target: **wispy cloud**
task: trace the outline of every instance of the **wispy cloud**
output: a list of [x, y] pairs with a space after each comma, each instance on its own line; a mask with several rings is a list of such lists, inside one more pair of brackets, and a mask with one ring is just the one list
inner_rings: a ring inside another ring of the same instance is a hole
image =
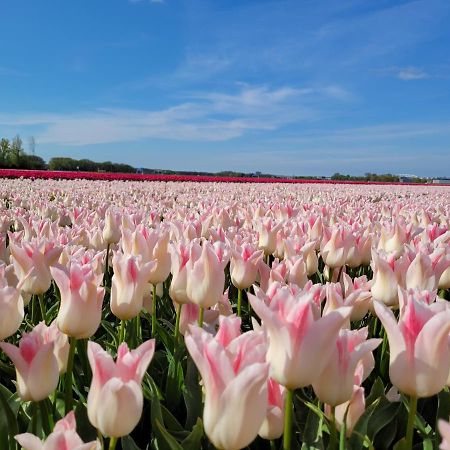
[[406, 81], [424, 79], [429, 77], [428, 73], [423, 70], [419, 68], [410, 66], [411, 67], [407, 67], [399, 69], [398, 68], [397, 74], [396, 74], [399, 79]]
[[157, 111], [101, 108], [81, 113], [57, 114], [0, 114], [0, 124], [11, 127], [37, 127], [36, 139], [40, 142], [70, 145], [83, 145], [118, 142], [126, 142], [152, 138], [191, 141], [224, 141], [241, 136], [248, 132], [275, 130], [294, 122], [311, 119], [317, 112], [306, 100], [303, 105], [301, 99], [319, 94], [333, 97], [335, 93], [324, 88], [323, 92], [319, 89], [285, 87], [271, 89], [266, 86], [254, 86], [244, 85], [234, 94], [227, 94], [216, 92], [190, 94], [189, 98], [177, 105]]

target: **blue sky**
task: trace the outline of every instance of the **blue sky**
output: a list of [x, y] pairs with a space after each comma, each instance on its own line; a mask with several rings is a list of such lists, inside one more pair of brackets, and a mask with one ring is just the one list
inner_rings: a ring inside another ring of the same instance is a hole
[[446, 0], [396, 1], [329, 0], [289, 1], [241, 0], [78, 0], [73, 2], [44, 0], [0, 0], [0, 136], [12, 137], [19, 132], [26, 145], [29, 135], [36, 138], [36, 153], [47, 159], [57, 155], [128, 163], [140, 167], [214, 171], [225, 170], [260, 171], [289, 175], [329, 175], [335, 172], [354, 174], [391, 172], [424, 175], [450, 175], [450, 2]]

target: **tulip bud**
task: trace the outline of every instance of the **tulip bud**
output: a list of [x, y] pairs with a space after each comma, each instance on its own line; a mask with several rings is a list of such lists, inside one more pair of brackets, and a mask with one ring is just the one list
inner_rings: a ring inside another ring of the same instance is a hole
[[398, 324], [392, 311], [379, 302], [374, 302], [375, 312], [385, 328], [388, 337], [390, 350], [390, 359], [389, 374], [392, 384], [405, 394], [417, 397], [428, 397], [436, 394], [441, 391], [446, 384], [450, 368], [450, 348], [448, 344], [448, 337], [450, 330], [450, 310], [446, 309], [444, 304], [433, 304], [429, 305], [417, 299], [414, 291], [405, 291], [399, 288], [400, 314]]
[[283, 434], [284, 420], [284, 405], [285, 389], [274, 380], [269, 377], [268, 384], [268, 406], [266, 416], [259, 430], [258, 435], [264, 439], [270, 440], [277, 439]]
[[368, 331], [367, 327], [359, 330], [341, 330], [335, 341], [335, 345], [334, 350], [323, 371], [317, 377], [313, 384], [314, 391], [319, 399], [328, 405], [335, 406], [350, 400], [353, 390], [356, 367], [365, 356], [371, 356], [371, 352], [381, 343], [381, 339], [372, 339], [366, 340]]
[[218, 334], [215, 339], [211, 334], [196, 326], [191, 326], [188, 333], [185, 337], [185, 342], [189, 352], [199, 370], [202, 377], [205, 393], [205, 404], [203, 414], [204, 431], [212, 443], [218, 448], [236, 450], [248, 446], [256, 437], [266, 415], [268, 399], [267, 384], [269, 365], [264, 362], [266, 349], [265, 339], [263, 333], [254, 331], [239, 335], [235, 325], [240, 325], [240, 320], [233, 316], [221, 320]]
[[231, 260], [230, 271], [231, 278], [233, 285], [240, 289], [245, 289], [250, 287], [255, 282], [257, 275], [259, 262], [262, 260], [263, 252], [261, 251], [256, 251], [252, 246], [245, 244], [240, 248], [233, 251]]
[[71, 411], [62, 419], [55, 424], [53, 431], [43, 443], [37, 436], [30, 433], [25, 433], [14, 436], [15, 438], [24, 450], [100, 450], [101, 446], [98, 440], [84, 444], [82, 440], [76, 431], [76, 421], [74, 411]]
[[104, 289], [99, 287], [102, 278], [95, 275], [89, 267], [82, 268], [76, 263], [72, 263], [68, 269], [62, 268], [52, 267], [51, 272], [60, 291], [61, 297], [60, 307], [56, 321], [59, 329], [68, 336], [78, 339], [88, 338], [94, 335], [100, 324]]
[[0, 267], [0, 340], [3, 340], [12, 335], [19, 329], [24, 317], [24, 302], [20, 291], [21, 290], [8, 285], [6, 277], [6, 269], [4, 265]]
[[151, 271], [156, 263], [152, 261], [142, 264], [140, 259], [132, 256], [128, 257], [120, 253], [116, 253], [113, 258], [113, 263], [114, 274], [112, 278], [112, 283], [110, 304], [112, 313], [121, 320], [128, 320], [138, 315], [143, 307], [143, 301], [148, 278]]
[[10, 243], [11, 259], [17, 276], [22, 285], [21, 289], [25, 292], [31, 294], [41, 294], [46, 292], [49, 288], [51, 284], [51, 274], [49, 268], [51, 265], [56, 264], [62, 250], [62, 248], [55, 247], [55, 243], [51, 242], [41, 241], [40, 243], [32, 242], [23, 242], [20, 247], [11, 240]]
[[350, 243], [348, 231], [343, 228], [336, 228], [331, 230], [325, 229], [326, 231], [320, 245], [320, 253], [325, 264], [331, 269], [343, 267], [345, 264], [350, 246]]
[[225, 279], [224, 269], [227, 262], [221, 261], [214, 250], [214, 248], [209, 242], [205, 241], [202, 248], [202, 253], [196, 261], [191, 257], [186, 267], [187, 273], [187, 281], [186, 290], [187, 296], [191, 302], [205, 308], [211, 307], [220, 301], [223, 294]]
[[54, 354], [54, 341], [45, 339], [45, 335], [47, 328], [43, 322], [28, 333], [24, 334], [19, 343], [19, 348], [13, 345], [5, 342], [0, 342], [0, 347], [9, 357], [13, 362], [16, 368], [17, 388], [18, 394], [23, 401], [41, 401], [50, 395], [57, 388], [59, 377], [58, 362]]
[[116, 213], [109, 209], [108, 209], [105, 215], [105, 222], [102, 236], [104, 241], [108, 244], [118, 243], [120, 239], [121, 235], [120, 228], [120, 216]]
[[122, 343], [119, 348], [116, 363], [112, 358], [100, 345], [91, 341], [88, 342], [88, 357], [93, 374], [92, 381], [88, 396], [87, 409], [90, 422], [95, 427], [105, 436], [118, 438], [130, 434], [138, 423], [142, 414], [143, 404], [143, 396], [141, 383], [147, 369], [153, 357], [155, 346], [155, 340], [148, 340], [135, 349], [130, 351], [126, 343]]

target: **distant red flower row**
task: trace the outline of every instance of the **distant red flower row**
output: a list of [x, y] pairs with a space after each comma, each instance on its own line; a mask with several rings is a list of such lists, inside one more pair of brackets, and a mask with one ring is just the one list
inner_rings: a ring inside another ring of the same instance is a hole
[[298, 183], [303, 184], [307, 183], [320, 184], [399, 184], [406, 185], [415, 183], [398, 183], [376, 182], [352, 181], [316, 179], [265, 178], [257, 177], [231, 177], [219, 176], [185, 175], [154, 174], [148, 175], [124, 173], [104, 173], [77, 171], [51, 171], [33, 170], [11, 169], [0, 169], [0, 178], [17, 178], [21, 177], [25, 178], [42, 179], [78, 179], [101, 180], [112, 181], [110, 180], [142, 181], [205, 182], [223, 182], [228, 183], [232, 182], [245, 183]]

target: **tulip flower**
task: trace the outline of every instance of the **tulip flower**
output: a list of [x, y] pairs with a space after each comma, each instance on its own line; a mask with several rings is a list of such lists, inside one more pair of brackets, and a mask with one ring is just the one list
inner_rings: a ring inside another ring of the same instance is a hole
[[263, 255], [263, 251], [257, 251], [249, 244], [244, 244], [243, 246], [232, 251], [230, 270], [231, 279], [234, 286], [241, 290], [248, 288], [255, 282], [257, 275], [259, 262], [261, 261]]
[[[381, 342], [381, 339], [372, 339], [366, 340], [368, 332], [367, 327], [357, 330], [341, 330], [334, 343], [334, 349], [323, 371], [317, 375], [316, 379], [313, 384], [313, 389], [320, 401], [332, 406], [336, 406], [350, 400], [353, 390], [355, 371], [358, 364], [362, 363], [363, 358], [369, 358], [370, 371], [374, 367], [372, 352]], [[366, 378], [370, 372], [365, 374]]]
[[15, 438], [24, 450], [100, 450], [101, 446], [98, 440], [87, 443], [84, 443], [76, 431], [76, 421], [74, 412], [71, 411], [62, 419], [55, 424], [53, 431], [43, 443], [37, 436], [30, 433], [25, 433], [14, 436]]
[[51, 334], [46, 335], [47, 329], [43, 321], [30, 332], [24, 334], [19, 342], [19, 348], [7, 342], [0, 342], [0, 348], [7, 354], [14, 364], [16, 369], [17, 389], [18, 394], [23, 401], [40, 401], [46, 398], [56, 389], [59, 379], [59, 372], [58, 361], [54, 353], [55, 349], [55, 342], [49, 339]]
[[442, 437], [442, 441], [439, 447], [440, 450], [450, 450], [450, 424], [449, 422], [442, 419], [439, 419], [438, 424], [438, 429], [441, 436]]
[[437, 394], [445, 386], [450, 369], [450, 346], [448, 340], [448, 335], [450, 331], [450, 310], [440, 303], [434, 303], [430, 305], [418, 300], [415, 292], [399, 289], [400, 309], [400, 315], [398, 324], [391, 310], [379, 302], [374, 302], [375, 311], [386, 331], [388, 337], [390, 350], [390, 362], [389, 373], [392, 384], [404, 393], [414, 397], [427, 397]]
[[132, 256], [128, 257], [121, 253], [115, 253], [112, 263], [114, 273], [111, 284], [111, 310], [114, 315], [123, 321], [132, 319], [139, 314], [143, 306], [144, 295], [149, 276], [156, 263], [153, 261], [145, 263], [141, 263], [141, 258], [137, 258]]
[[[333, 351], [332, 343], [337, 336], [340, 329], [350, 315], [352, 307], [342, 307], [337, 309], [324, 317], [320, 317], [320, 311], [314, 301], [314, 292], [301, 291], [296, 295], [275, 295], [268, 306], [264, 301], [253, 295], [249, 294], [249, 300], [255, 312], [262, 320], [269, 337], [269, 344], [267, 359], [271, 366], [271, 377], [290, 390], [311, 385], [323, 370], [327, 363]], [[308, 360], [308, 364], [303, 363]]]
[[53, 342], [54, 346], [54, 354], [57, 360], [59, 373], [62, 374], [66, 372], [68, 363], [69, 353], [70, 348], [68, 336], [61, 332], [57, 326], [57, 325], [54, 321], [50, 326], [46, 327], [44, 322], [40, 322], [34, 329], [35, 331], [41, 329], [42, 329], [42, 333], [44, 342]]
[[344, 227], [339, 227], [337, 228], [324, 228], [324, 234], [320, 246], [320, 253], [325, 264], [331, 269], [344, 267], [350, 247], [351, 242], [349, 232]]
[[388, 253], [394, 252], [398, 254], [402, 253], [404, 248], [404, 244], [408, 242], [408, 231], [404, 225], [397, 222], [394, 223], [392, 228], [389, 229], [385, 228], [382, 229], [380, 239], [378, 245], [378, 250], [383, 250]]
[[143, 406], [143, 395], [141, 385], [142, 380], [153, 357], [155, 346], [155, 340], [147, 340], [136, 349], [130, 351], [126, 343], [119, 345], [116, 363], [112, 358], [100, 345], [91, 341], [88, 342], [88, 357], [93, 374], [92, 381], [88, 396], [87, 409], [90, 422], [95, 427], [105, 436], [116, 438], [128, 435], [137, 425], [142, 414]]
[[343, 273], [341, 279], [342, 292], [346, 298], [357, 292], [357, 297], [353, 303], [352, 312], [350, 318], [351, 321], [357, 321], [362, 320], [369, 310], [372, 304], [371, 281], [368, 281], [366, 275], [352, 279], [347, 273]]
[[201, 254], [195, 261], [192, 256], [188, 262], [186, 267], [187, 273], [187, 279], [186, 292], [188, 297], [191, 302], [196, 304], [203, 308], [207, 308], [219, 303], [224, 291], [225, 276], [224, 271], [227, 261], [222, 261], [216, 253], [213, 245], [204, 240]]
[[108, 208], [105, 215], [105, 221], [102, 235], [103, 239], [108, 245], [118, 243], [120, 239], [121, 235], [120, 228], [120, 218], [119, 214]]
[[[365, 401], [364, 388], [356, 384], [353, 387], [353, 391], [350, 400], [336, 406], [334, 410], [334, 420], [338, 431], [340, 431], [345, 422], [346, 437], [350, 437], [356, 424], [365, 411]], [[325, 410], [329, 418], [331, 415], [331, 407], [326, 404]]]
[[25, 292], [31, 294], [41, 294], [46, 292], [49, 288], [51, 284], [51, 279], [50, 266], [56, 264], [63, 248], [56, 247], [54, 242], [43, 241], [37, 242], [23, 242], [20, 246], [11, 239], [9, 247], [11, 252], [11, 258], [17, 277], [22, 284], [21, 289]]
[[171, 256], [171, 266], [172, 278], [169, 290], [169, 294], [172, 300], [179, 304], [185, 304], [190, 302], [186, 292], [187, 284], [187, 264], [190, 259], [197, 260], [202, 252], [201, 246], [196, 242], [191, 242], [188, 246], [182, 242], [170, 245], [169, 251]]
[[372, 267], [374, 275], [372, 283], [371, 291], [373, 299], [381, 302], [388, 306], [398, 306], [398, 287], [404, 287], [404, 279], [409, 262], [406, 256], [403, 256], [397, 259], [395, 254], [389, 254], [389, 255], [373, 251], [373, 263]]
[[284, 405], [285, 389], [274, 380], [269, 378], [267, 387], [268, 391], [268, 406], [266, 416], [259, 430], [258, 435], [264, 439], [271, 440], [278, 439], [283, 434], [284, 422]]
[[441, 251], [428, 255], [419, 251], [409, 266], [406, 272], [405, 280], [406, 288], [409, 289], [432, 290], [437, 289], [439, 284], [440, 279], [445, 270], [450, 266], [450, 258], [445, 254], [443, 248]]
[[269, 367], [264, 361], [266, 346], [261, 332], [251, 331], [239, 336], [236, 324], [240, 325], [240, 320], [232, 317], [226, 319], [221, 319], [218, 336], [214, 337], [203, 329], [192, 325], [185, 337], [185, 342], [189, 352], [199, 370], [202, 377], [205, 394], [205, 401], [203, 415], [204, 431], [212, 443], [219, 449], [236, 450], [246, 447], [255, 439], [266, 415], [268, 401], [267, 386], [268, 373]]
[[8, 285], [5, 265], [1, 265], [0, 268], [0, 340], [3, 340], [14, 334], [19, 329], [24, 317], [24, 301], [20, 289]]
[[104, 288], [98, 287], [102, 279], [95, 275], [89, 267], [82, 268], [76, 263], [72, 263], [69, 268], [57, 267], [52, 267], [51, 270], [52, 275], [60, 291], [61, 297], [61, 302], [57, 318], [57, 325], [61, 331], [71, 337], [78, 339], [89, 338], [94, 334], [100, 325]]
[[171, 258], [168, 247], [170, 236], [169, 232], [163, 228], [159, 228], [155, 230], [150, 230], [146, 227], [140, 226], [133, 232], [126, 229], [122, 230], [122, 239], [121, 244], [123, 249], [123, 253], [127, 255], [141, 256], [144, 263], [154, 260], [156, 263], [151, 272], [148, 281], [155, 285], [165, 281], [169, 274], [171, 269]]
[[288, 279], [289, 283], [293, 283], [297, 285], [302, 288], [305, 286], [308, 281], [307, 271], [306, 266], [304, 259], [302, 255], [298, 255], [293, 257], [286, 259], [286, 263], [288, 271]]
[[258, 230], [259, 232], [259, 238], [258, 247], [263, 250], [266, 255], [272, 254], [276, 249], [276, 237], [277, 233], [282, 227], [284, 223], [280, 222], [275, 224], [270, 218], [266, 218], [259, 222]]

